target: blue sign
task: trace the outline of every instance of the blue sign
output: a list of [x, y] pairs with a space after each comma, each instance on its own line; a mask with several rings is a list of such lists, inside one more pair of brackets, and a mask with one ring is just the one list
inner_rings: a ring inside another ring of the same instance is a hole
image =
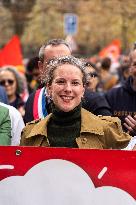
[[68, 13], [64, 15], [64, 31], [66, 35], [72, 35], [77, 33], [77, 23], [78, 25], [77, 18], [78, 18], [76, 14]]

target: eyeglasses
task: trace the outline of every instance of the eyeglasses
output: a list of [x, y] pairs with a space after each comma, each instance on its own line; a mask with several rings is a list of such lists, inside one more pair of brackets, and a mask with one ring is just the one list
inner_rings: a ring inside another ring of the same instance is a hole
[[86, 75], [89, 75], [91, 77], [98, 77], [98, 74], [95, 72], [91, 72]]
[[11, 79], [8, 79], [0, 81], [0, 85], [5, 86], [7, 82], [9, 85], [13, 85], [14, 81], [14, 80]]

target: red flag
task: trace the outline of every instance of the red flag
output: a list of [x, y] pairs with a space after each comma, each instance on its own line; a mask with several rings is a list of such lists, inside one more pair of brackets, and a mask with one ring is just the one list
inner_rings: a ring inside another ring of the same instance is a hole
[[14, 35], [10, 41], [6, 44], [4, 48], [0, 50], [0, 66], [5, 66], [9, 65], [16, 66], [18, 71], [24, 72], [24, 69], [22, 56], [20, 40], [18, 36], [16, 35]]
[[109, 57], [114, 61], [116, 61], [118, 58], [120, 54], [121, 50], [121, 43], [119, 39], [115, 39], [117, 40], [114, 40], [110, 43], [112, 44], [110, 44], [106, 47], [100, 51], [99, 56], [102, 58]]
[[0, 50], [0, 66], [6, 65], [4, 63], [4, 54], [2, 50]]

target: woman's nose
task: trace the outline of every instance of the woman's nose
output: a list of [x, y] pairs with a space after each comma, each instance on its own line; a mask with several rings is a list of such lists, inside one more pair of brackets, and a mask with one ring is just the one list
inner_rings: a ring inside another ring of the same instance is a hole
[[66, 83], [65, 86], [65, 90], [67, 91], [71, 91], [72, 90], [72, 86], [71, 83]]

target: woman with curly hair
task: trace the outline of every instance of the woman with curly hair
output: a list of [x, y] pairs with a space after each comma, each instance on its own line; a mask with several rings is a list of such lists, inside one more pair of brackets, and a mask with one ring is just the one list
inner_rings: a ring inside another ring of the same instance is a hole
[[47, 116], [43, 119], [36, 120], [29, 123], [26, 126], [23, 130], [20, 145], [25, 146], [65, 147], [74, 148], [82, 148], [105, 149], [121, 149], [126, 147], [131, 139], [131, 136], [128, 134], [123, 132], [118, 118], [96, 116], [90, 112], [82, 108], [82, 99], [84, 95], [85, 88], [87, 81], [85, 69], [85, 65], [78, 59], [72, 56], [63, 56], [52, 60], [48, 63], [46, 73], [45, 71], [45, 76], [47, 92], [51, 101], [52, 113]]

